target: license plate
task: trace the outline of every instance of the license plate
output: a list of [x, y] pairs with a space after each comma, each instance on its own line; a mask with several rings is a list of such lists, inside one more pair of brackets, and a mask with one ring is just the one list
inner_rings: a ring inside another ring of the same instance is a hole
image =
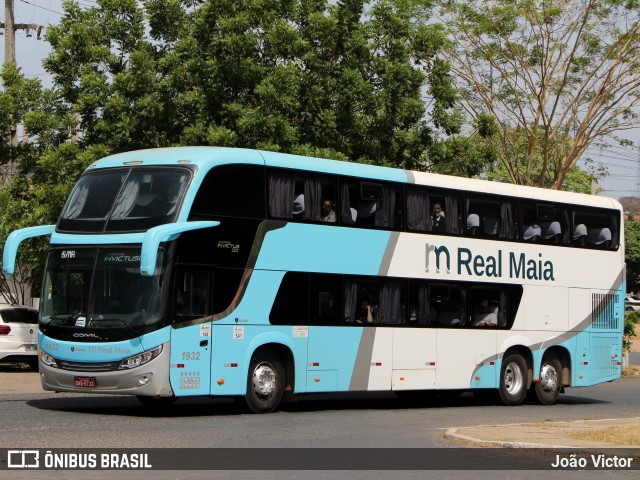
[[25, 351], [37, 351], [37, 345], [35, 344], [29, 344], [25, 345]]
[[92, 387], [96, 387], [96, 378], [94, 377], [83, 377], [75, 376], [74, 378], [74, 382], [75, 386], [80, 387], [85, 387], [89, 388]]

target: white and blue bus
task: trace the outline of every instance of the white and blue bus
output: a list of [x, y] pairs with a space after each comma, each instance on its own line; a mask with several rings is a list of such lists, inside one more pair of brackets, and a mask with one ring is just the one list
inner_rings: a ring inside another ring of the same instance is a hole
[[143, 403], [168, 403], [180, 396], [243, 396], [251, 411], [268, 412], [300, 393], [362, 391], [495, 390], [506, 405], [519, 405], [527, 394], [539, 403], [553, 404], [565, 387], [583, 387], [617, 379], [621, 373], [625, 281], [622, 211], [618, 201], [606, 198], [373, 166], [252, 150], [205, 147], [186, 147], [137, 151], [109, 156], [88, 167], [72, 191], [56, 224], [14, 231], [6, 241], [2, 268], [11, 274], [21, 240], [48, 234], [50, 246], [43, 279], [39, 326], [40, 375], [45, 390], [137, 395]]

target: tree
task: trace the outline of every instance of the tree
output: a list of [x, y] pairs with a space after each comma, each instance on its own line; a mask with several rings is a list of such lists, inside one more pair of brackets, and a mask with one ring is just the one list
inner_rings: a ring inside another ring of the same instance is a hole
[[[640, 101], [640, 42], [639, 5], [636, 0], [621, 2], [617, 0], [505, 1], [463, 1], [436, 1], [441, 19], [448, 28], [450, 43], [445, 53], [450, 62], [454, 82], [460, 90], [462, 103], [478, 129], [495, 146], [512, 182], [560, 189], [568, 174], [590, 145], [613, 135], [617, 132], [637, 126], [635, 107]], [[519, 141], [510, 133], [518, 130], [527, 145], [523, 152]]]
[[[47, 31], [53, 52], [45, 62], [66, 102], [80, 115], [83, 144], [103, 144], [113, 152], [139, 148], [192, 144], [243, 147], [319, 155], [383, 165], [422, 169], [451, 161], [447, 155], [460, 149], [446, 148], [442, 138], [459, 132], [461, 120], [446, 63], [437, 57], [445, 39], [441, 28], [425, 21], [425, 0], [346, 0], [335, 3], [324, 0], [248, 1], [210, 0], [199, 3], [176, 0], [119, 1], [99, 0], [95, 7], [81, 8], [78, 4], [65, 3], [66, 12], [59, 25]], [[476, 156], [464, 170], [475, 175], [483, 162]], [[427, 91], [432, 101], [427, 108], [423, 96]]]
[[[460, 130], [461, 119], [447, 63], [438, 57], [445, 40], [442, 28], [428, 21], [426, 0], [345, 0], [333, 3], [326, 0], [206, 0], [198, 3], [191, 0], [98, 0], [91, 7], [67, 0], [60, 24], [46, 29], [52, 52], [43, 64], [54, 78], [54, 88], [44, 90], [38, 82], [25, 79], [17, 69], [6, 70], [0, 100], [0, 128], [23, 122], [31, 138], [15, 147], [0, 143], [0, 161], [15, 160], [19, 176], [0, 195], [3, 214], [2, 235], [27, 225], [54, 223], [69, 191], [85, 167], [100, 156], [135, 149], [195, 144], [256, 148], [408, 168], [477, 176], [493, 159], [485, 148], [452, 136]], [[42, 268], [44, 241], [33, 240], [20, 250], [19, 264], [36, 279]]]
[[640, 222], [625, 222], [625, 258], [627, 270], [627, 291], [637, 292], [640, 288]]
[[[7, 63], [0, 72], [0, 128], [5, 132], [10, 125], [21, 124], [29, 135], [29, 141], [18, 143], [15, 147], [7, 142], [0, 143], [0, 163], [5, 164], [11, 161], [15, 165], [16, 175], [0, 192], [0, 209], [2, 220], [0, 224], [0, 248], [4, 247], [4, 241], [11, 231], [29, 226], [54, 223], [72, 186], [82, 172], [90, 163], [104, 154], [106, 150], [98, 147], [82, 148], [79, 144], [68, 142], [74, 132], [75, 121], [67, 103], [62, 100], [55, 89], [44, 89], [38, 79], [27, 79], [14, 63]], [[40, 282], [46, 242], [43, 238], [26, 241], [20, 249], [16, 264], [16, 273], [12, 278], [0, 274], [0, 294], [6, 303], [24, 303], [30, 287]]]
[[629, 214], [629, 220], [635, 220], [640, 219], [640, 197], [627, 196], [619, 199], [619, 201], [622, 205], [625, 212]]

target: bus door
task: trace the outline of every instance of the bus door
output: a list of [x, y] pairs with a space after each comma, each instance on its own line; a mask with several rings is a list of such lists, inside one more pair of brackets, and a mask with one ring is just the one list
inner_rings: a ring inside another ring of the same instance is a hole
[[169, 309], [173, 324], [171, 335], [171, 361], [170, 378], [171, 386], [176, 396], [210, 395], [211, 341], [211, 321], [203, 321], [211, 310], [210, 301], [211, 297], [212, 275], [210, 271], [188, 270], [182, 269], [175, 272], [171, 298], [169, 304]]

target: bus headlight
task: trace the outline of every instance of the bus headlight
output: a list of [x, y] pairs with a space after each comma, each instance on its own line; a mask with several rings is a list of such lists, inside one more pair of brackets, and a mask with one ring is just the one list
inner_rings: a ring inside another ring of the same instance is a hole
[[40, 360], [46, 365], [51, 367], [58, 368], [58, 366], [55, 359], [51, 356], [42, 350], [40, 350], [39, 353]]
[[118, 369], [129, 369], [138, 367], [147, 363], [158, 356], [162, 351], [162, 345], [148, 351], [128, 358], [122, 361]]

